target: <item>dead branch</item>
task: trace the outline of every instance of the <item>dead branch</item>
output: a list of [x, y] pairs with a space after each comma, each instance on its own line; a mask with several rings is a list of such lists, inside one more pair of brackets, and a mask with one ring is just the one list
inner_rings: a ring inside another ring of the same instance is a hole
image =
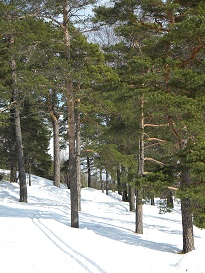
[[0, 114], [1, 114], [12, 107], [14, 103], [15, 105], [16, 101], [12, 101], [14, 102], [11, 102], [9, 106], [1, 110], [0, 109]]
[[160, 161], [153, 159], [154, 158], [145, 157], [144, 161], [145, 160], [146, 161], [150, 161], [157, 164], [162, 165], [164, 165], [164, 163]]
[[169, 123], [165, 123], [167, 124], [144, 124], [144, 127], [162, 127], [169, 126]]
[[88, 152], [92, 153], [96, 153], [97, 152], [91, 149], [86, 149], [81, 151], [83, 152], [81, 153], [88, 153]]
[[178, 190], [178, 188], [170, 186], [166, 187], [171, 190]]
[[148, 138], [149, 141], [154, 141], [163, 142], [164, 143], [168, 141], [162, 139], [156, 138]]

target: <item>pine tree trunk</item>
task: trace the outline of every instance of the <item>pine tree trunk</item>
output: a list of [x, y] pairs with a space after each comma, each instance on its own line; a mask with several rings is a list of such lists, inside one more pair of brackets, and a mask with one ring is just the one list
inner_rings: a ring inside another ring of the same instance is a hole
[[130, 211], [135, 212], [135, 189], [129, 185], [129, 198], [128, 196], [129, 202], [129, 207]]
[[121, 169], [117, 168], [117, 182], [118, 190], [118, 194], [120, 194], [121, 196], [122, 192], [121, 187], [120, 174], [120, 170]]
[[87, 156], [87, 165], [88, 179], [88, 186], [90, 189], [91, 185], [91, 173], [90, 160], [89, 156]]
[[19, 174], [20, 192], [20, 197], [19, 201], [22, 202], [27, 202], [27, 191], [26, 176], [24, 162], [23, 150], [22, 141], [21, 129], [20, 120], [20, 116], [19, 112], [17, 108], [15, 108], [15, 122], [16, 140], [17, 149], [18, 167]]
[[135, 212], [136, 216], [136, 220], [135, 233], [142, 234], [143, 234], [143, 213], [142, 196], [142, 190], [136, 190], [136, 210]]
[[[72, 82], [71, 75], [67, 75], [67, 84], [66, 89], [67, 93], [68, 113], [68, 118], [69, 152], [69, 171], [70, 189], [71, 211], [71, 227], [76, 228], [80, 227], [79, 226], [78, 203], [78, 194], [77, 171], [77, 162], [75, 146], [75, 142], [76, 138], [75, 133], [75, 110], [74, 106], [75, 100], [73, 90], [73, 86]], [[63, 3], [63, 21], [64, 37], [65, 55], [65, 59], [70, 60], [70, 44], [69, 25], [69, 21], [68, 14], [69, 16], [68, 4], [68, 0], [64, 0]]]
[[68, 94], [68, 119], [69, 139], [69, 172], [70, 188], [71, 208], [71, 227], [77, 228], [79, 227], [78, 202], [78, 193], [77, 172], [77, 163], [75, 141], [75, 122], [74, 101], [74, 97], [72, 89], [72, 81], [70, 78], [68, 81], [68, 86], [67, 90]]
[[122, 192], [122, 201], [124, 202], [128, 202], [129, 201], [128, 198], [128, 194], [127, 187], [126, 183], [123, 183], [122, 186], [123, 187]]
[[21, 129], [20, 114], [19, 109], [19, 105], [18, 101], [19, 93], [17, 86], [17, 78], [16, 65], [16, 61], [13, 59], [11, 62], [12, 77], [13, 85], [13, 99], [15, 103], [14, 104], [14, 123], [15, 127], [16, 145], [17, 152], [18, 168], [19, 173], [20, 193], [20, 197], [19, 201], [22, 202], [27, 202], [27, 187], [26, 180], [25, 165], [24, 167], [25, 162], [23, 152], [22, 138]]
[[169, 190], [167, 196], [167, 207], [170, 208], [174, 208], [174, 202], [172, 192], [173, 191]]
[[[13, 107], [10, 111], [10, 182], [17, 182], [17, 174], [16, 176], [17, 168], [17, 163], [16, 152], [17, 154], [16, 147], [16, 137], [14, 121], [14, 111]], [[13, 97], [11, 101], [12, 103], [13, 101]]]
[[29, 186], [31, 186], [31, 179], [32, 181], [31, 176], [31, 159], [29, 155], [28, 163], [28, 167], [29, 181]]
[[31, 186], [31, 180], [32, 182], [31, 177], [31, 172], [29, 170], [29, 186]]
[[106, 169], [106, 195], [110, 194], [108, 192], [108, 171]]
[[[141, 119], [140, 123], [141, 133], [141, 137], [139, 140], [139, 147], [138, 166], [138, 176], [139, 178], [144, 175], [144, 99], [142, 96], [141, 107]], [[142, 199], [143, 201], [143, 191], [140, 185], [136, 191], [136, 227], [135, 232], [141, 234], [143, 234], [143, 207], [142, 209], [143, 204]]]
[[[193, 225], [193, 214], [191, 210], [191, 202], [189, 198], [182, 198], [181, 201], [181, 210], [182, 218], [183, 238], [183, 253], [187, 253], [195, 249], [194, 244]], [[187, 168], [183, 168], [182, 170], [181, 177], [181, 186], [182, 190], [187, 187], [190, 183], [190, 176], [188, 171]]]
[[59, 135], [59, 125], [58, 118], [53, 114], [50, 116], [52, 117], [53, 131], [53, 147], [54, 165], [54, 172], [53, 185], [57, 187], [60, 187], [60, 152]]
[[155, 206], [155, 201], [154, 197], [155, 196], [151, 197], [151, 205], [154, 206]]
[[81, 176], [80, 159], [80, 148], [81, 144], [80, 131], [80, 114], [78, 111], [77, 118], [77, 129], [76, 136], [77, 134], [76, 141], [76, 145], [77, 161], [77, 177], [78, 193], [78, 210], [81, 211]]
[[17, 151], [18, 165], [19, 176], [20, 190], [20, 197], [19, 201], [22, 202], [27, 202], [27, 191], [26, 176], [24, 162], [23, 150], [22, 141], [21, 129], [20, 120], [20, 115], [18, 110], [16, 107], [15, 112], [15, 120], [16, 138]]
[[100, 181], [102, 193], [104, 193], [104, 182], [102, 176], [102, 169], [100, 166]]

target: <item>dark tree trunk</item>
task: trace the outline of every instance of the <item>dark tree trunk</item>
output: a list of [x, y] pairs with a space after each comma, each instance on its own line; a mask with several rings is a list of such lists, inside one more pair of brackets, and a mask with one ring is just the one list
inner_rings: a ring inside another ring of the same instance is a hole
[[[191, 210], [191, 202], [189, 198], [182, 198], [181, 201], [182, 224], [183, 232], [183, 253], [187, 253], [195, 249], [194, 244], [193, 225], [193, 214]], [[189, 172], [187, 168], [183, 168], [182, 170], [181, 177], [181, 188], [182, 190], [187, 187], [190, 183], [190, 177]]]
[[129, 201], [129, 207], [130, 211], [135, 212], [135, 189], [129, 185], [129, 199], [128, 197]]
[[53, 185], [57, 187], [60, 187], [60, 152], [59, 135], [59, 126], [58, 117], [52, 113], [51, 113], [53, 128], [53, 148], [54, 166], [54, 172]]
[[79, 219], [78, 210], [79, 212], [78, 203], [78, 194], [77, 173], [77, 162], [75, 144], [75, 120], [74, 99], [74, 95], [72, 89], [72, 79], [68, 80], [68, 89], [67, 87], [68, 93], [68, 118], [69, 138], [69, 172], [70, 188], [71, 208], [71, 227], [78, 228], [79, 226]]
[[[17, 160], [16, 153], [17, 155], [16, 146], [16, 135], [15, 131], [14, 116], [14, 110], [13, 107], [10, 111], [10, 182], [17, 182], [17, 174], [16, 176], [17, 168]], [[13, 99], [12, 97], [11, 103], [13, 103]]]
[[151, 197], [151, 205], [154, 206], [155, 206], [155, 202], [154, 197], [155, 196]]
[[128, 202], [129, 201], [128, 196], [127, 186], [124, 182], [123, 184], [122, 187], [123, 185], [122, 194], [122, 201], [124, 202]]
[[80, 131], [80, 114], [78, 111], [77, 116], [77, 124], [76, 141], [76, 145], [77, 161], [77, 179], [78, 195], [78, 210], [81, 211], [81, 176], [80, 159], [80, 148], [81, 144]]
[[21, 129], [20, 115], [19, 108], [19, 104], [18, 99], [19, 95], [19, 91], [17, 87], [17, 78], [16, 65], [16, 61], [13, 59], [11, 62], [12, 78], [13, 84], [12, 88], [13, 93], [12, 95], [14, 102], [14, 123], [15, 127], [16, 145], [17, 153], [18, 167], [19, 175], [20, 193], [20, 197], [19, 201], [22, 202], [27, 202], [27, 187], [26, 180], [25, 165], [24, 167], [25, 162], [23, 152], [22, 138]]
[[100, 168], [100, 181], [102, 193], [104, 193], [104, 182], [102, 176], [102, 168]]
[[106, 195], [108, 195], [108, 171], [106, 169]]
[[31, 164], [29, 162], [29, 186], [31, 186], [31, 180], [32, 182], [31, 175]]
[[167, 196], [167, 207], [170, 208], [174, 208], [174, 202], [172, 192], [173, 191], [169, 190]]
[[18, 163], [19, 178], [20, 188], [20, 197], [19, 201], [22, 202], [27, 202], [27, 191], [26, 176], [24, 162], [23, 150], [22, 141], [21, 131], [20, 118], [19, 112], [16, 108], [15, 113], [15, 118], [16, 136], [17, 151]]
[[[77, 160], [75, 143], [76, 137], [75, 132], [76, 134], [75, 125], [75, 106], [74, 108], [75, 99], [73, 91], [73, 84], [72, 80], [71, 75], [68, 75], [66, 81], [66, 85], [68, 109], [68, 126], [69, 148], [69, 171], [70, 189], [71, 211], [71, 227], [75, 228], [79, 228], [79, 224], [78, 203], [78, 193], [77, 172]], [[70, 45], [69, 22], [69, 12], [68, 8], [69, 4], [68, 0], [64, 0], [63, 3], [63, 25], [62, 25], [64, 32], [65, 59], [70, 60]]]
[[29, 186], [31, 186], [31, 179], [32, 181], [31, 176], [31, 157], [29, 152], [28, 157], [26, 161], [26, 163], [28, 167], [28, 174], [29, 182]]
[[20, 190], [20, 197], [19, 201], [22, 202], [27, 202], [27, 191], [26, 176], [24, 162], [23, 150], [22, 141], [21, 129], [20, 120], [20, 115], [18, 110], [16, 106], [15, 111], [15, 120], [16, 138], [17, 151], [18, 165], [19, 176]]
[[[141, 107], [141, 120], [140, 124], [141, 132], [141, 137], [139, 140], [139, 147], [138, 166], [138, 174], [139, 178], [144, 175], [144, 160], [145, 162], [144, 155], [144, 99], [142, 96]], [[143, 197], [143, 190], [141, 186], [141, 184], [136, 191], [136, 225], [135, 232], [141, 234], [143, 234], [143, 201], [142, 203]]]
[[120, 194], [121, 196], [122, 192], [121, 187], [120, 174], [120, 170], [121, 169], [117, 168], [117, 182], [118, 190], [118, 194]]
[[88, 179], [88, 187], [91, 187], [91, 173], [90, 160], [89, 156], [87, 156], [87, 165]]
[[136, 221], [135, 232], [139, 234], [143, 234], [143, 213], [142, 196], [142, 190], [136, 190], [136, 213], [135, 211], [136, 215]]

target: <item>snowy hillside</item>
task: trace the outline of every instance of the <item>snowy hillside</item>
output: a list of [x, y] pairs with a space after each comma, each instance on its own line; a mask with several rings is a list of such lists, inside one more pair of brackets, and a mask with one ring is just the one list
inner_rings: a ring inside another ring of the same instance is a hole
[[144, 205], [144, 235], [134, 234], [134, 228], [135, 214], [128, 211], [128, 204], [121, 201], [119, 196], [114, 192], [107, 196], [96, 190], [86, 188], [82, 190], [82, 210], [80, 214], [80, 229], [70, 228], [70, 202], [69, 191], [65, 188], [60, 189], [52, 186], [52, 182], [38, 177], [32, 176], [32, 186], [28, 188], [28, 204], [19, 203], [19, 184], [11, 184], [5, 181], [0, 181], [0, 247], [1, 269], [2, 273], [47, 273], [82, 273], [86, 272], [95, 273], [151, 273], [181, 273], [185, 272], [196, 273], [205, 273], [204, 255], [205, 251], [205, 231], [197, 228], [194, 229], [196, 250], [184, 255], [176, 254], [182, 249], [181, 218], [177, 203], [173, 213], [159, 214], [159, 208], [148, 205]]

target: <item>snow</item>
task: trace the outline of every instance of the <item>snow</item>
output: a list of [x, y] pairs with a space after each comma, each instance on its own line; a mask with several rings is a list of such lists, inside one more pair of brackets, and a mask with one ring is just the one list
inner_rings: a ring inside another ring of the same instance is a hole
[[122, 202], [119, 195], [110, 191], [108, 196], [100, 191], [89, 188], [82, 189], [82, 210], [79, 214], [80, 220], [80, 229], [70, 228], [70, 197], [69, 190], [62, 186], [60, 189], [53, 186], [51, 181], [32, 175], [32, 186], [28, 188], [28, 204], [18, 202], [19, 196], [19, 184], [0, 181], [0, 249], [1, 271], [5, 273], [19, 272], [24, 273], [43, 273], [47, 272], [52, 273], [82, 273], [86, 272], [93, 273], [134, 273], [138, 272], [143, 273], [151, 272], [179, 273], [187, 272], [194, 273], [205, 273], [205, 268], [203, 259], [205, 251], [205, 231], [194, 227], [195, 243], [195, 250], [187, 254], [178, 254], [182, 248], [182, 233], [180, 209], [179, 205], [176, 201], [174, 212], [165, 214], [159, 214], [159, 207], [147, 204], [143, 206], [144, 216], [144, 234], [141, 235], [134, 233], [135, 225], [135, 214], [129, 211], [128, 203]]

